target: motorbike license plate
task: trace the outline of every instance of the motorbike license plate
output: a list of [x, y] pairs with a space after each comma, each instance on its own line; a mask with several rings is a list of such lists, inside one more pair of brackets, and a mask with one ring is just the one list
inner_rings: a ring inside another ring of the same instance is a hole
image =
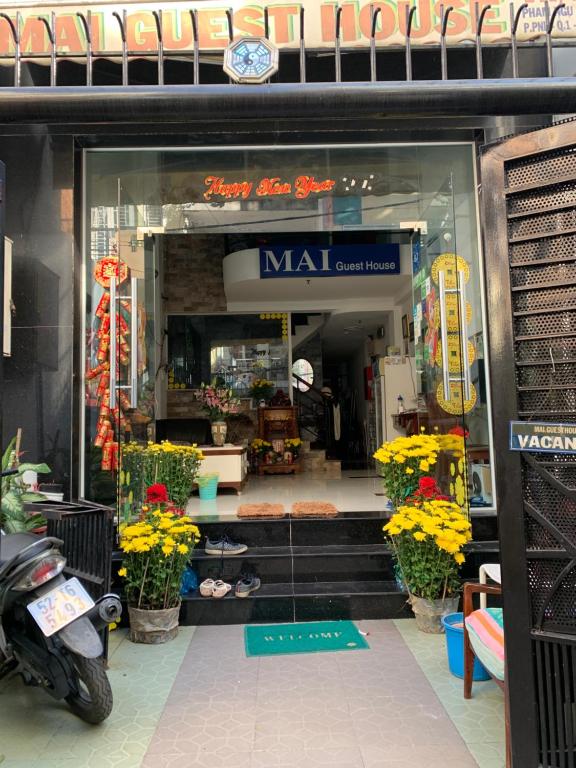
[[28, 605], [27, 608], [45, 636], [48, 637], [56, 633], [75, 620], [89, 611], [95, 604], [78, 579], [74, 577], [68, 580], [55, 589]]

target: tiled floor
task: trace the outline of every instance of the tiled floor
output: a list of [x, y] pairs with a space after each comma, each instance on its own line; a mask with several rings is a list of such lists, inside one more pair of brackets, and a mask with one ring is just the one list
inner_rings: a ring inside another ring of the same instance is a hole
[[333, 768], [503, 768], [502, 702], [497, 689], [491, 682], [477, 686], [472, 703], [461, 700], [461, 682], [448, 676], [443, 637], [420, 635], [411, 622], [361, 621], [356, 624], [368, 634], [370, 649], [337, 653], [254, 658], [245, 657], [242, 626], [184, 628], [176, 640], [167, 646], [134, 646], [120, 633], [113, 635], [110, 675], [115, 695], [115, 710], [107, 723], [96, 728], [85, 725], [36, 689], [25, 689], [17, 680], [0, 689], [0, 752], [6, 757], [0, 768], [112, 768]]
[[294, 501], [327, 501], [333, 503], [341, 512], [354, 511], [380, 511], [386, 509], [387, 499], [383, 494], [381, 478], [375, 476], [374, 471], [352, 470], [342, 472], [341, 478], [330, 478], [322, 474], [304, 473], [299, 475], [249, 476], [245, 489], [241, 495], [230, 489], [221, 489], [215, 501], [204, 501], [195, 496], [188, 502], [187, 512], [195, 516], [208, 515], [228, 515], [235, 516], [238, 505], [259, 502], [283, 503], [288, 513]]

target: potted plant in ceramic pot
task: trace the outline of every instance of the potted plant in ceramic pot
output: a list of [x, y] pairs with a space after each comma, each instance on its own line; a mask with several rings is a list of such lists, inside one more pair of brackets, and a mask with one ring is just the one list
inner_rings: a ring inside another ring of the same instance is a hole
[[403, 580], [406, 585], [418, 627], [421, 631], [440, 634], [443, 630], [441, 620], [443, 616], [457, 611], [461, 584], [459, 577], [459, 567], [464, 561], [463, 547], [471, 538], [471, 523], [459, 506], [443, 497], [436, 496], [437, 488], [432, 488], [430, 482], [435, 484], [433, 478], [421, 478], [420, 488], [406, 504], [398, 507], [395, 513], [383, 528], [389, 540]]
[[123, 566], [117, 573], [124, 578], [130, 623], [130, 639], [134, 642], [153, 644], [163, 643], [174, 638], [177, 634], [180, 605], [180, 593], [183, 576], [193, 548], [200, 539], [199, 529], [190, 519], [174, 511], [153, 507], [142, 513], [139, 520], [123, 527], [120, 534], [120, 546], [123, 553]]
[[194, 396], [201, 404], [211, 423], [211, 428], [213, 443], [217, 446], [224, 446], [226, 439], [227, 429], [226, 416], [237, 413], [240, 405], [239, 399], [234, 397], [231, 389], [215, 385], [207, 385], [202, 383], [199, 389], [194, 391]]

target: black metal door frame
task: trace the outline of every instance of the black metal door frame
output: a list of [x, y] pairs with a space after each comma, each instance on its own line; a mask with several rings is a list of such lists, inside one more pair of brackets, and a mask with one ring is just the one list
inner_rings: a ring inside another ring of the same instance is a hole
[[572, 224], [576, 206], [570, 190], [576, 190], [576, 122], [568, 122], [509, 139], [485, 150], [482, 160], [482, 201], [490, 360], [492, 386], [494, 443], [498, 458], [496, 469], [506, 648], [506, 667], [510, 704], [513, 768], [573, 768], [576, 673], [576, 595], [576, 521], [575, 462], [559, 454], [520, 454], [509, 451], [509, 422], [513, 419], [575, 423], [576, 373], [568, 351], [576, 346], [576, 302], [570, 299], [576, 291], [576, 227]]

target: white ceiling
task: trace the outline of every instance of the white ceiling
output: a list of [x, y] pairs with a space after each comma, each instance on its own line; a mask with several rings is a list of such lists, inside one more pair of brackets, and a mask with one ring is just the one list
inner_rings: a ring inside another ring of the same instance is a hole
[[349, 358], [371, 336], [376, 337], [379, 328], [388, 326], [390, 319], [390, 312], [384, 311], [372, 311], [370, 312], [334, 312], [328, 318], [322, 330], [322, 340], [323, 350], [330, 358]]

